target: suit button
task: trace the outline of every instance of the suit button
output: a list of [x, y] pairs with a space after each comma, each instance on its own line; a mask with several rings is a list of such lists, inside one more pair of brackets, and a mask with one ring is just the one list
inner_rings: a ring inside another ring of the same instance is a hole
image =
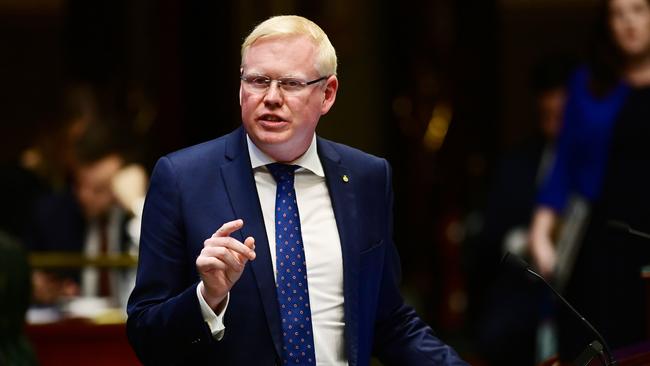
[[200, 342], [201, 340], [200, 338], [196, 338], [198, 339], [193, 339], [195, 340], [191, 341], [192, 344], [196, 344]]

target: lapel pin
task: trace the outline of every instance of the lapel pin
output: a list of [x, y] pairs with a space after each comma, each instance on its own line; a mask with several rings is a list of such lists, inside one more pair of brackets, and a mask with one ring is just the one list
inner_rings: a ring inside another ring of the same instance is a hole
[[343, 182], [348, 183], [349, 181], [349, 177], [347, 175], [343, 175], [342, 178]]

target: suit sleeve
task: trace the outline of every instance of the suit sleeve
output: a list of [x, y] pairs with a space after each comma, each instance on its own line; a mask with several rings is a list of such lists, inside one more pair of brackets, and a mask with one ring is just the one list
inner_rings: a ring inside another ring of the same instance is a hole
[[171, 160], [165, 157], [159, 160], [154, 169], [146, 199], [143, 213], [136, 284], [128, 303], [127, 333], [129, 341], [143, 364], [185, 364], [190, 360], [201, 356], [213, 342], [209, 328], [203, 319], [196, 293], [198, 278], [193, 271], [194, 258], [189, 258], [182, 215], [181, 192], [178, 185], [178, 179]]
[[386, 365], [467, 365], [457, 354], [454, 350], [435, 336], [431, 328], [421, 320], [414, 310], [409, 306], [405, 305], [399, 291], [399, 283], [401, 279], [401, 272], [399, 256], [393, 242], [393, 196], [391, 170], [387, 162], [385, 162], [385, 173], [386, 231], [385, 236], [387, 244], [380, 289], [378, 310], [375, 325], [375, 333], [373, 345], [373, 353]]

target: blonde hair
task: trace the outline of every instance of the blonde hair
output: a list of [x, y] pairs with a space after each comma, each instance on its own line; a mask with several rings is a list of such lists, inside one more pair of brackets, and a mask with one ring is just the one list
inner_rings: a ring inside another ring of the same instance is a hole
[[242, 65], [247, 51], [257, 40], [265, 38], [298, 35], [306, 36], [310, 38], [316, 47], [316, 58], [315, 67], [321, 76], [325, 76], [336, 75], [337, 69], [337, 58], [335, 50], [324, 31], [315, 23], [303, 17], [292, 15], [285, 15], [281, 16], [275, 16], [268, 19], [256, 26], [243, 42], [241, 49]]

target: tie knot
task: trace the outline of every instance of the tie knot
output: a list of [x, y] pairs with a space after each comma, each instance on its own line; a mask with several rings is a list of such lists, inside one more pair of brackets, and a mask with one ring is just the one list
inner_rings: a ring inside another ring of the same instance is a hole
[[267, 165], [267, 167], [277, 183], [289, 182], [293, 185], [294, 177], [294, 173], [298, 166], [296, 165], [291, 165], [279, 163], [273, 163]]

